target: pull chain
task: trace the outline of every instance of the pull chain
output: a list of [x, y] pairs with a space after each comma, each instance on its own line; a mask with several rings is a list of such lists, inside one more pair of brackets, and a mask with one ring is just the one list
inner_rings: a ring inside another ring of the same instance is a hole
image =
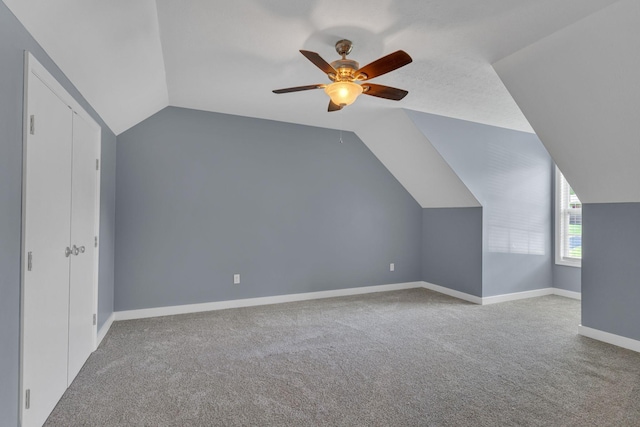
[[339, 141], [342, 145], [343, 141], [342, 137], [343, 129], [343, 122], [342, 111], [338, 111], [338, 114], [340, 114], [340, 134]]

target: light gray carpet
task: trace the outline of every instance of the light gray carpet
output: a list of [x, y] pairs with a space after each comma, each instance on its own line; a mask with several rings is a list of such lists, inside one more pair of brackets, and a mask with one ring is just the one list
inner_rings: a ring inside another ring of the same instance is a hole
[[131, 321], [116, 322], [98, 350], [90, 358], [48, 420], [47, 426], [270, 426], [487, 426], [508, 425], [541, 426], [640, 426], [640, 354], [578, 336], [580, 302], [551, 296], [480, 307], [423, 289], [402, 291]]

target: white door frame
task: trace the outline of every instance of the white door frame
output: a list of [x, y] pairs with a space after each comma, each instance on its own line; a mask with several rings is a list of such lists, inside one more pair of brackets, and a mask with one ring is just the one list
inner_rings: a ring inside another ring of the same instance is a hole
[[[25, 392], [23, 382], [23, 356], [24, 350], [23, 346], [24, 340], [23, 331], [24, 317], [24, 290], [25, 274], [27, 270], [27, 260], [25, 255], [26, 217], [27, 137], [29, 132], [28, 101], [29, 80], [37, 77], [57, 96], [88, 123], [97, 133], [99, 137], [97, 158], [100, 163], [97, 179], [96, 216], [96, 235], [100, 243], [99, 229], [100, 225], [100, 179], [102, 167], [101, 160], [101, 127], [29, 51], [25, 51], [24, 58], [23, 113], [23, 156], [22, 179], [22, 207], [21, 230], [21, 280], [20, 303], [20, 356], [19, 379], [19, 421], [21, 426], [25, 404]], [[93, 302], [94, 314], [98, 315], [98, 289], [99, 267], [99, 244], [94, 255]], [[97, 320], [94, 329], [94, 350], [97, 344]]]
[[97, 240], [97, 245], [94, 252], [94, 275], [93, 279], [94, 305], [93, 309], [96, 317], [96, 321], [94, 326], [93, 343], [93, 349], [96, 350], [99, 344], [98, 339], [98, 318], [99, 314], [98, 310], [99, 274], [99, 269], [100, 265], [99, 260], [100, 238], [100, 228], [101, 184], [102, 161], [101, 158], [101, 129], [96, 123], [98, 135], [98, 144], [96, 156], [97, 161], [96, 180], [95, 223], [94, 235]]

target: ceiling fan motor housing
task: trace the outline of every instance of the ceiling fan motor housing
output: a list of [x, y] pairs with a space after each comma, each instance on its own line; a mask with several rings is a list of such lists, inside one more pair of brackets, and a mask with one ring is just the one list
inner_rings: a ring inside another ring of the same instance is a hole
[[335, 81], [352, 81], [356, 79], [356, 72], [359, 68], [359, 63], [354, 60], [345, 59], [342, 59], [331, 62], [331, 66], [337, 71], [337, 75], [334, 76], [330, 75], [328, 77]]

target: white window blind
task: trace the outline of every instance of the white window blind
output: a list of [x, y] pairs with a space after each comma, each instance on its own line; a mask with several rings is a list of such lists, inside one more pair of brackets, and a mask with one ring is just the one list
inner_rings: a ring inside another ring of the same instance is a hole
[[556, 263], [561, 264], [575, 266], [580, 266], [582, 255], [582, 204], [560, 171], [557, 169], [556, 180]]

